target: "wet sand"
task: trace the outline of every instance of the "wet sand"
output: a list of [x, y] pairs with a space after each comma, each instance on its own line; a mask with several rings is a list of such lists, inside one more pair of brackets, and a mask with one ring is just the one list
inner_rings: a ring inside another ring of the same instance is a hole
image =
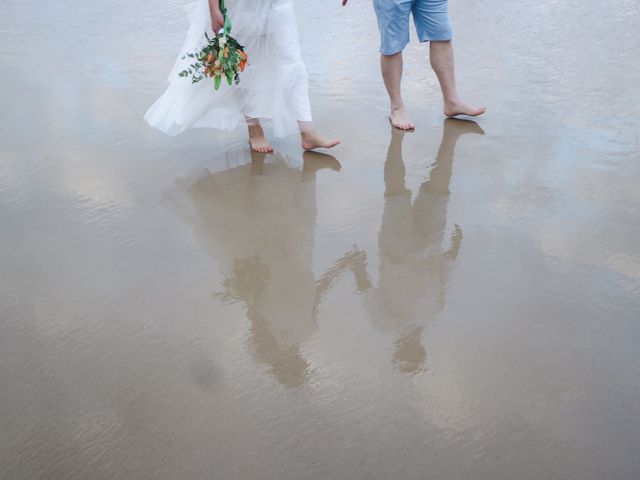
[[274, 155], [251, 155], [242, 131], [227, 136], [200, 129], [172, 139], [148, 128], [141, 117], [160, 92], [183, 35], [182, 1], [44, 2], [7, 1], [0, 22], [0, 225], [0, 478], [4, 480], [225, 479], [636, 479], [640, 471], [640, 246], [640, 61], [640, 7], [630, 0], [605, 9], [596, 1], [451, 2], [460, 89], [471, 102], [486, 104], [490, 112], [476, 122], [443, 119], [436, 81], [427, 64], [427, 46], [414, 44], [407, 51], [405, 94], [418, 130], [405, 135], [390, 130], [377, 61], [377, 32], [370, 2], [355, 2], [347, 8], [298, 1], [303, 49], [311, 78], [312, 101], [318, 126], [344, 140], [330, 155], [301, 153], [294, 139], [279, 140]]

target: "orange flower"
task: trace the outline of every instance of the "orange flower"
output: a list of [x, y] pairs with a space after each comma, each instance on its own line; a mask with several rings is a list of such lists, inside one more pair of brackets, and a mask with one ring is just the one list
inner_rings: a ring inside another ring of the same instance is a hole
[[241, 59], [239, 63], [239, 68], [242, 73], [246, 67], [248, 60], [248, 55], [243, 51], [239, 51], [239, 52]]
[[214, 61], [214, 57], [213, 52], [210, 52], [207, 58], [207, 60], [210, 64], [211, 63]]
[[223, 57], [226, 58], [228, 57], [228, 47], [225, 47], [223, 51]]

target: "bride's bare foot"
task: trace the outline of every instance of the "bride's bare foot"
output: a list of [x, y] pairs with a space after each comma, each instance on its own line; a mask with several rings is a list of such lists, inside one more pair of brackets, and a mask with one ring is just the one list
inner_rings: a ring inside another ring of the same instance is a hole
[[416, 129], [413, 123], [410, 119], [406, 110], [403, 106], [391, 109], [390, 120], [393, 127], [405, 131]]
[[473, 107], [466, 104], [460, 101], [454, 102], [446, 102], [444, 110], [445, 115], [449, 117], [454, 117], [460, 115], [464, 115], [474, 117], [480, 116], [486, 112], [486, 107]]
[[302, 147], [305, 150], [311, 150], [317, 148], [332, 148], [339, 144], [341, 140], [327, 138], [319, 134], [314, 130], [302, 132], [301, 131]]
[[254, 125], [252, 124], [248, 125], [249, 136], [249, 140], [251, 148], [254, 152], [263, 153], [272, 153], [273, 149], [266, 137], [262, 127], [259, 123]]

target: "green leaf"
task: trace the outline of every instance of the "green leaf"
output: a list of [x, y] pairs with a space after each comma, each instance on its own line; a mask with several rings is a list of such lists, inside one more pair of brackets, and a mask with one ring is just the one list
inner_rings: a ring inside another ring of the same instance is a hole
[[226, 14], [225, 16], [225, 20], [224, 29], [225, 35], [229, 35], [231, 31], [232, 27], [232, 25], [230, 19]]
[[214, 80], [214, 86], [217, 91], [219, 89], [221, 85], [222, 77], [220, 76], [216, 76]]

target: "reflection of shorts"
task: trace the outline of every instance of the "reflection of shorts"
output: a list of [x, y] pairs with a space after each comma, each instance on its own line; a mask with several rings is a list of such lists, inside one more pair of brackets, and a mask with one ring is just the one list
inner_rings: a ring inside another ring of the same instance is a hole
[[381, 45], [380, 52], [384, 55], [391, 55], [402, 51], [409, 42], [409, 17], [412, 12], [418, 36], [420, 42], [433, 41], [443, 41], [452, 39], [452, 30], [448, 15], [448, 0], [373, 0], [378, 22], [381, 38]]

